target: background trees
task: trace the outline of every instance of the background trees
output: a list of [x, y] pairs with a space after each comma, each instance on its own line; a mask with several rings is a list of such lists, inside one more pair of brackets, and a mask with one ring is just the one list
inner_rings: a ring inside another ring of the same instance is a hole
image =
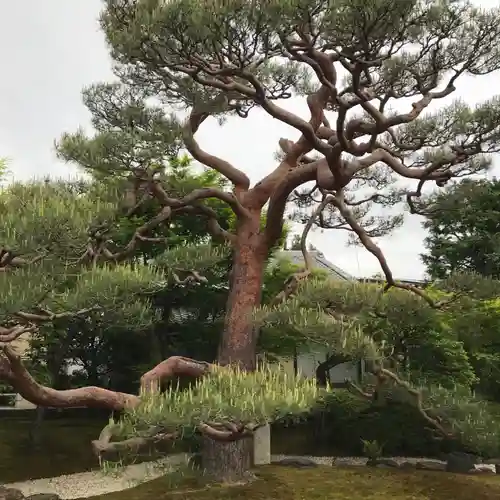
[[430, 276], [434, 278], [443, 278], [455, 271], [468, 271], [499, 279], [498, 231], [500, 220], [500, 208], [498, 195], [500, 191], [500, 182], [496, 180], [481, 180], [465, 179], [448, 187], [443, 191], [435, 194], [428, 199], [428, 207], [425, 211], [424, 227], [430, 232], [425, 241], [427, 252], [422, 257]]
[[[142, 334], [131, 325], [109, 325], [104, 335], [100, 323], [75, 318], [64, 330], [55, 331], [50, 324], [34, 337], [31, 347], [31, 357], [33, 361], [47, 360], [49, 345], [58, 350], [67, 363], [78, 366], [80, 370], [74, 375], [80, 384], [88, 383], [124, 391], [137, 391], [139, 378], [145, 367], [158, 362], [172, 354], [197, 355], [201, 359], [212, 360], [217, 347], [218, 333], [215, 329], [218, 317], [223, 314], [226, 290], [220, 288], [227, 280], [229, 254], [227, 251], [215, 265], [211, 273], [211, 283], [205, 286], [187, 287], [181, 283], [175, 284], [151, 298], [158, 312], [157, 318]], [[128, 261], [137, 269], [154, 266], [154, 258], [160, 258], [165, 249], [191, 248], [195, 245], [200, 255], [207, 251], [207, 243], [211, 240], [201, 218], [187, 213], [175, 220], [175, 227], [166, 225], [157, 229], [153, 236], [164, 239], [164, 244], [142, 241]], [[171, 182], [178, 186], [187, 185], [207, 188], [217, 183], [221, 180], [210, 172], [193, 173], [186, 158], [173, 158], [168, 166]], [[152, 218], [159, 208], [153, 204], [145, 204], [132, 218], [120, 217], [114, 228], [113, 237], [116, 246], [125, 246], [130, 240], [136, 227]], [[228, 227], [231, 223], [231, 212], [216, 202], [212, 206], [222, 224]], [[203, 328], [204, 335], [193, 336], [193, 331]], [[106, 186], [109, 179], [101, 178], [95, 182]]]
[[[422, 257], [431, 278], [445, 278], [456, 272], [472, 272], [487, 278], [498, 279], [498, 245], [499, 209], [498, 196], [500, 183], [496, 180], [474, 179], [464, 179], [429, 197], [426, 202], [424, 227], [430, 232], [425, 241], [427, 252]], [[460, 309], [454, 309], [458, 313], [451, 318], [447, 322], [464, 346], [478, 378], [475, 388], [483, 395], [498, 401], [499, 396], [498, 389], [500, 374], [500, 364], [498, 354], [499, 331], [496, 298], [480, 297], [479, 301], [473, 294], [466, 302], [460, 301]]]
[[[66, 387], [69, 382], [65, 376], [68, 365], [79, 366], [84, 372], [83, 380], [95, 385], [132, 390], [137, 389], [139, 370], [173, 349], [182, 353], [191, 346], [194, 353], [202, 354], [204, 344], [206, 351], [202, 357], [210, 359], [216, 349], [218, 339], [216, 335], [207, 333], [203, 342], [189, 334], [179, 335], [193, 330], [193, 322], [210, 324], [207, 317], [223, 313], [225, 291], [217, 290], [217, 277], [225, 282], [228, 254], [225, 262], [221, 256], [220, 265], [213, 268], [211, 285], [202, 289], [176, 286], [173, 295], [158, 294], [155, 299], [159, 317], [152, 326], [141, 331], [142, 325], [136, 330], [136, 320], [128, 325], [126, 316], [118, 323], [111, 322], [104, 326], [98, 317], [88, 318], [68, 318], [56, 325], [43, 326], [32, 336], [30, 357], [34, 366], [43, 367], [54, 388]], [[36, 238], [32, 248], [37, 252], [42, 248], [54, 252], [55, 245], [63, 245], [59, 238], [69, 228], [69, 218], [64, 227], [58, 213], [68, 209], [67, 217], [71, 218], [75, 210], [93, 210], [88, 206], [99, 199], [83, 203], [79, 191], [114, 188], [102, 180], [90, 183], [73, 184], [52, 182], [10, 186], [3, 193], [3, 212], [4, 230], [14, 234], [17, 240], [27, 242]], [[150, 261], [164, 252], [166, 247], [173, 249], [180, 245], [202, 245], [197, 247], [200, 254], [206, 249], [207, 233], [199, 218], [187, 215], [176, 220], [175, 234], [170, 226], [160, 227], [154, 236], [168, 241], [167, 245], [141, 242], [130, 261], [136, 270], [151, 268]], [[63, 248], [60, 254], [51, 256], [62, 267], [52, 271], [60, 274], [61, 286], [68, 286], [83, 268], [73, 263], [70, 280], [67, 267], [74, 253], [76, 260], [79, 251], [85, 251], [86, 227], [73, 218], [71, 222], [73, 233], [69, 235], [72, 248]], [[143, 205], [132, 221], [119, 215], [112, 236], [117, 246], [130, 240], [131, 230], [149, 218], [156, 207]], [[184, 182], [190, 185], [209, 186], [215, 177], [210, 174], [189, 174], [186, 161], [171, 166], [171, 176], [179, 185]], [[221, 223], [230, 224], [228, 211], [221, 207], [218, 213]], [[39, 222], [27, 225], [26, 220], [32, 217]], [[58, 233], [51, 232], [50, 227], [57, 228]]]

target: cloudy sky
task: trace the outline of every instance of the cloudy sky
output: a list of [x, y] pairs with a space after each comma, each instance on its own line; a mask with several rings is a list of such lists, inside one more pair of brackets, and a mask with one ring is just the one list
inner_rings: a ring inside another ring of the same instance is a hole
[[[0, 21], [0, 59], [2, 63], [2, 77], [0, 81], [0, 157], [8, 157], [13, 178], [18, 180], [44, 176], [67, 177], [76, 175], [76, 168], [56, 160], [53, 143], [63, 132], [74, 131], [80, 126], [89, 126], [89, 114], [81, 102], [80, 92], [83, 87], [97, 81], [104, 81], [112, 78], [110, 63], [102, 34], [99, 30], [97, 20], [101, 7], [101, 0], [26, 0], [11, 3], [3, 0]], [[254, 182], [270, 171], [275, 164], [273, 157], [279, 137], [297, 138], [297, 132], [259, 112], [245, 120], [232, 120], [221, 129], [215, 121], [205, 124], [197, 136], [201, 145], [233, 162], [248, 173]], [[424, 232], [418, 217], [410, 215], [402, 229], [379, 241], [397, 278], [421, 278], [424, 272], [419, 256], [423, 249]], [[369, 276], [379, 271], [378, 262], [362, 248], [345, 247], [345, 234], [337, 231], [315, 231], [310, 239], [333, 263], [358, 276]], [[483, 77], [461, 79], [454, 96], [474, 103], [491, 97], [498, 88], [498, 74]], [[301, 100], [287, 102], [288, 108], [307, 116], [304, 104]], [[499, 5], [499, 0], [476, 0], [476, 4], [488, 7]], [[496, 168], [491, 175], [500, 174], [500, 168]]]

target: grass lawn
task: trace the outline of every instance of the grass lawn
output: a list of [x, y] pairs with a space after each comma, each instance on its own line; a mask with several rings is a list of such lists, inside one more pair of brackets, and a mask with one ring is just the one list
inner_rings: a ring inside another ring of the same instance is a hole
[[138, 486], [129, 490], [93, 497], [92, 500], [148, 500], [152, 499], [165, 500], [183, 499], [190, 500], [375, 500], [485, 500], [500, 499], [500, 476], [476, 476], [454, 475], [441, 472], [411, 471], [400, 471], [387, 469], [324, 467], [308, 469], [298, 469], [279, 466], [267, 466], [257, 469], [258, 479], [252, 483], [244, 486], [205, 486], [194, 478], [179, 479], [176, 485], [168, 476]]

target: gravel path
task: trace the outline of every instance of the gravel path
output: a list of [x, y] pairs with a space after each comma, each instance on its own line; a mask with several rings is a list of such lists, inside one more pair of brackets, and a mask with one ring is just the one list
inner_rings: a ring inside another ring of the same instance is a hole
[[3, 486], [19, 489], [25, 496], [41, 493], [49, 493], [59, 495], [61, 499], [71, 499], [84, 498], [107, 493], [124, 490], [164, 475], [187, 461], [188, 454], [171, 455], [159, 461], [131, 465], [123, 468], [118, 474], [105, 474], [100, 471], [87, 472], [33, 480], [8, 484]]
[[[187, 462], [188, 454], [169, 455], [160, 461], [127, 466], [118, 474], [111, 475], [96, 471], [75, 474], [8, 484], [3, 486], [15, 488], [19, 490], [26, 496], [39, 493], [50, 493], [59, 495], [63, 499], [72, 499], [83, 498], [128, 489], [138, 484], [152, 480], [174, 470], [178, 466]], [[321, 465], [338, 465], [361, 466], [366, 465], [367, 457], [321, 457], [303, 456], [299, 458], [306, 458], [312, 460]], [[390, 457], [400, 463], [407, 461], [413, 463], [423, 460], [429, 461], [428, 459], [422, 458]], [[298, 458], [298, 456], [272, 455], [270, 461], [277, 461], [287, 458]]]
[[[306, 458], [315, 462], [321, 465], [353, 466], [365, 466], [368, 460], [368, 457], [324, 457], [304, 456], [300, 456], [300, 458]], [[444, 464], [444, 461], [422, 457], [384, 457], [395, 461], [400, 465], [406, 462], [414, 464], [418, 462], [424, 461], [428, 463], [431, 462], [435, 462], [440, 464]], [[277, 456], [272, 456], [272, 462], [286, 458], [299, 458], [299, 456], [288, 456], [281, 455]]]

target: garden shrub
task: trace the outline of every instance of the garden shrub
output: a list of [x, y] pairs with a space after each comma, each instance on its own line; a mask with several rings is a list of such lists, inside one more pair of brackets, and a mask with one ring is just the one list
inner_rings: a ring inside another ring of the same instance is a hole
[[0, 393], [0, 407], [3, 406], [15, 406], [16, 398], [16, 394], [12, 394]]
[[436, 441], [431, 430], [426, 428], [425, 421], [415, 408], [407, 404], [393, 403], [388, 403], [380, 407], [375, 406], [346, 391], [334, 391], [326, 400], [315, 416], [316, 423], [321, 418], [322, 435], [321, 439], [327, 441], [335, 450], [342, 450], [345, 454], [362, 455], [362, 440], [371, 441], [377, 440], [382, 446], [386, 455], [427, 456], [437, 456], [457, 446], [453, 443]]
[[[328, 394], [322, 402], [308, 418], [302, 421], [282, 421], [272, 429], [279, 434], [283, 432], [286, 439], [280, 438], [279, 453], [287, 453], [287, 445], [293, 448], [288, 453], [295, 454], [349, 455], [358, 456], [363, 454], [362, 440], [379, 442], [386, 456], [414, 456], [439, 457], [452, 451], [465, 451], [479, 454], [486, 457], [500, 456], [500, 419], [495, 426], [495, 416], [481, 403], [471, 396], [465, 402], [462, 394], [455, 402], [444, 396], [450, 392], [435, 390], [432, 399], [440, 416], [450, 416], [458, 435], [457, 439], [436, 439], [436, 435], [413, 406], [395, 402], [390, 402], [378, 407], [346, 390], [335, 390]], [[298, 450], [296, 445], [300, 442], [304, 450]]]

